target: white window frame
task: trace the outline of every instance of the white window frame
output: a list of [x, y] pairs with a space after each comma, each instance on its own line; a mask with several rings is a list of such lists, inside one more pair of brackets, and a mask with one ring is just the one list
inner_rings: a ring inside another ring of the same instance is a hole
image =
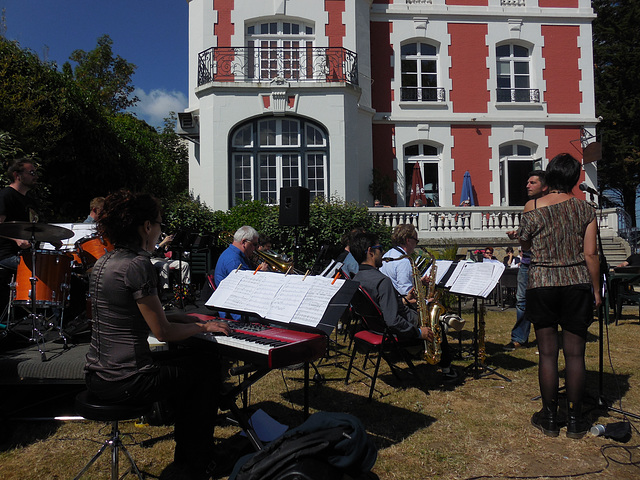
[[[440, 64], [439, 45], [437, 42], [416, 40], [404, 42], [401, 46], [400, 59], [401, 83], [400, 100], [410, 102], [440, 102], [445, 100], [443, 95], [445, 91], [441, 88], [440, 73]], [[415, 69], [416, 86], [409, 86], [405, 85], [404, 80], [405, 75], [414, 75], [414, 72], [406, 72], [403, 68], [403, 62], [408, 61], [415, 63], [416, 71]], [[422, 61], [433, 61], [435, 64], [435, 72], [422, 72], [423, 65]], [[435, 76], [435, 86], [429, 85], [423, 86], [423, 75]], [[402, 49], [410, 45], [416, 45], [416, 54], [402, 55]], [[426, 45], [435, 49], [436, 54], [421, 54], [421, 44]], [[415, 88], [416, 92], [415, 98], [406, 98], [404, 89], [410, 89]], [[424, 98], [425, 89], [430, 89], [434, 88], [434, 95], [427, 95], [428, 98]]]

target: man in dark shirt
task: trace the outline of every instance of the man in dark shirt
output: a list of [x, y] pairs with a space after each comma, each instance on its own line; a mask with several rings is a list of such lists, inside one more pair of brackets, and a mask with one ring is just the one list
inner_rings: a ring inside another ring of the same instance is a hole
[[[12, 183], [0, 191], [0, 223], [7, 221], [17, 221], [24, 222], [37, 221], [37, 216], [32, 199], [26, 194], [37, 185], [38, 173], [32, 161], [25, 159], [19, 159], [12, 164], [7, 173]], [[16, 271], [19, 259], [18, 253], [22, 249], [30, 248], [30, 240], [19, 239], [0, 238], [0, 267]]]
[[[434, 338], [432, 330], [427, 326], [419, 326], [419, 316], [417, 312], [408, 306], [406, 302], [412, 300], [414, 294], [413, 290], [405, 297], [400, 296], [393, 286], [392, 280], [378, 270], [382, 264], [382, 258], [383, 246], [378, 244], [377, 236], [370, 233], [359, 233], [352, 238], [350, 246], [351, 253], [361, 266], [354, 278], [379, 306], [386, 324], [400, 339], [421, 339], [430, 341]], [[457, 380], [457, 373], [451, 367], [451, 357], [445, 333], [441, 337], [442, 358], [439, 364], [445, 381]]]

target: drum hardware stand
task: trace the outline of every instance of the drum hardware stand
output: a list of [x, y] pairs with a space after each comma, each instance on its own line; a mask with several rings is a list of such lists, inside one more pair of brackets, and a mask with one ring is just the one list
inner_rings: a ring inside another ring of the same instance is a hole
[[[35, 236], [32, 235], [31, 243], [32, 247], [31, 249], [32, 265], [32, 275], [30, 276], [31, 288], [30, 294], [31, 302], [31, 312], [27, 317], [31, 319], [32, 329], [32, 334], [30, 341], [35, 342], [43, 362], [47, 360], [46, 356], [45, 347], [44, 347], [46, 340], [43, 333], [38, 328], [37, 320], [41, 321], [45, 318], [43, 314], [38, 315], [36, 312], [36, 286], [38, 281], [37, 277], [36, 256], [36, 250], [33, 246], [35, 245]], [[38, 337], [34, 338], [35, 334]]]

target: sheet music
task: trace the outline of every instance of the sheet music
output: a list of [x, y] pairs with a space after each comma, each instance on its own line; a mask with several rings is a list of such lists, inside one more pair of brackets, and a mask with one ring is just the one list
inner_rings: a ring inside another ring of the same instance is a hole
[[240, 281], [241, 277], [235, 274], [239, 271], [233, 271], [225, 278], [221, 282], [208, 300], [204, 305], [213, 306], [224, 304], [232, 293], [233, 293]]
[[231, 273], [223, 280], [206, 303], [206, 305], [225, 310], [237, 310], [256, 314], [263, 318], [286, 323], [295, 323], [315, 327], [319, 324], [333, 296], [340, 290], [346, 280], [338, 280], [334, 282], [332, 278], [315, 276], [286, 275], [270, 272], [256, 272], [239, 270]]
[[[436, 276], [436, 284], [439, 284], [442, 279], [445, 275], [453, 263], [453, 261], [449, 260], [436, 260], [436, 265], [437, 269]], [[429, 266], [424, 276], [425, 277], [429, 277], [431, 270], [432, 266]]]
[[450, 292], [459, 294], [485, 297], [489, 295], [499, 280], [505, 268], [501, 262], [484, 262], [480, 263], [466, 262], [460, 262], [459, 266], [463, 265], [451, 285]]
[[[445, 285], [446, 288], [450, 288], [456, 281], [462, 271], [464, 267], [467, 262], [461, 261], [456, 265], [456, 266], [454, 271], [449, 279]], [[471, 263], [473, 262], [469, 262], [467, 263]]]
[[318, 325], [331, 300], [341, 287], [345, 280], [341, 279], [334, 282], [331, 278], [321, 277], [313, 276], [315, 277], [309, 277], [304, 281], [312, 280], [312, 286], [308, 289], [306, 294], [297, 311], [292, 319], [293, 323], [314, 327]]
[[294, 275], [287, 279], [287, 282], [282, 285], [277, 295], [271, 300], [269, 310], [266, 312], [265, 317], [275, 321], [285, 322], [289, 323], [297, 312], [304, 298], [312, 284], [309, 276], [306, 280], [302, 275]]

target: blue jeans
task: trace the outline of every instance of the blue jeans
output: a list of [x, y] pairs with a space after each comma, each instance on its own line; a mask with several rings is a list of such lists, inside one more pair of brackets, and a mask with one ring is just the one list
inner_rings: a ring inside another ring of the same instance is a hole
[[529, 264], [520, 263], [520, 265], [517, 277], [516, 306], [517, 321], [511, 332], [511, 341], [523, 344], [527, 343], [530, 334], [531, 324], [528, 320], [525, 320], [526, 292], [528, 280]]

